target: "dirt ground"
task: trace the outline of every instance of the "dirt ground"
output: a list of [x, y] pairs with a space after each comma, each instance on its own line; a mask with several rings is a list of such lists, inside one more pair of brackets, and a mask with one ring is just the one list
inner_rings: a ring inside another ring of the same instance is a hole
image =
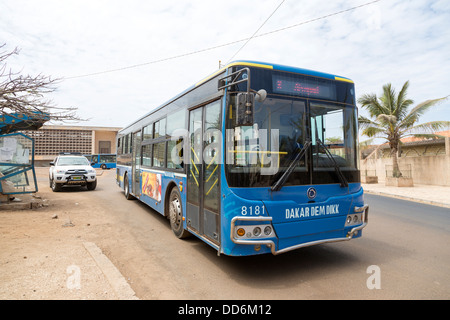
[[[383, 215], [382, 210], [389, 211], [389, 206], [374, 205], [371, 209], [371, 220], [363, 238], [354, 241], [305, 248], [277, 256], [270, 255], [243, 257], [218, 256], [215, 250], [196, 238], [179, 240], [172, 234], [168, 220], [138, 201], [126, 201], [122, 190], [115, 183], [115, 170], [101, 171], [96, 191], [77, 188], [67, 189], [54, 194], [49, 187], [47, 168], [37, 168], [40, 199], [36, 209], [14, 210], [0, 204], [0, 300], [101, 300], [139, 299], [143, 300], [264, 299], [426, 299], [448, 297], [447, 277], [448, 253], [436, 244], [447, 242], [448, 234], [445, 226], [441, 228], [438, 222], [419, 223], [414, 219], [398, 219], [392, 224], [392, 215]], [[378, 264], [383, 270], [383, 290], [368, 290], [367, 285], [367, 266]], [[110, 266], [105, 268], [101, 261], [106, 260], [120, 273], [122, 283], [111, 282]], [[135, 295], [124, 295], [123, 283], [131, 288]], [[100, 261], [92, 252], [92, 245], [102, 253]], [[30, 202], [32, 195], [20, 196], [25, 204]], [[449, 216], [444, 212], [438, 216]]]
[[[108, 208], [99, 201], [95, 201], [95, 193], [100, 191], [86, 191], [76, 188], [53, 194], [48, 185], [48, 168], [37, 168], [39, 191], [36, 199], [28, 195], [16, 195], [24, 203], [32, 200], [38, 203], [37, 208], [24, 210], [11, 210], [0, 205], [0, 299], [51, 299], [118, 299], [118, 295], [95, 260], [86, 248], [86, 243], [100, 243], [105, 231], [114, 232], [114, 223], [107, 216]], [[114, 170], [99, 172], [98, 183], [100, 190], [104, 181], [113, 182]], [[120, 235], [121, 239], [125, 244], [128, 239], [126, 235]]]

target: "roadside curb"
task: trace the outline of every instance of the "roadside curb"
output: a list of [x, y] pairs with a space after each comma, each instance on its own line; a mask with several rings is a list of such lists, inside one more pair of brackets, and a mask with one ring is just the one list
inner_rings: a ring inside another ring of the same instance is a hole
[[85, 248], [95, 261], [97, 265], [101, 270], [107, 279], [117, 296], [119, 300], [140, 300], [136, 296], [134, 290], [130, 287], [128, 283], [120, 272], [109, 259], [106, 255], [104, 255], [99, 247], [95, 243], [89, 242], [84, 242], [83, 244]]
[[368, 190], [364, 189], [364, 193], [389, 197], [404, 200], [416, 202], [424, 204], [432, 205], [446, 208], [450, 208], [450, 204], [439, 202], [426, 200], [400, 195], [384, 192]]

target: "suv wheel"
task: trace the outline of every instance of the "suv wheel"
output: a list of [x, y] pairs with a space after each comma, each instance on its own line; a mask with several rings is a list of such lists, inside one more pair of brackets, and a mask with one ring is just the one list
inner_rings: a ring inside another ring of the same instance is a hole
[[95, 181], [91, 182], [87, 182], [87, 190], [91, 190], [89, 191], [95, 190], [97, 183], [97, 178]]
[[53, 192], [59, 192], [61, 189], [61, 185], [57, 183], [56, 183], [54, 179], [51, 179], [51, 188]]

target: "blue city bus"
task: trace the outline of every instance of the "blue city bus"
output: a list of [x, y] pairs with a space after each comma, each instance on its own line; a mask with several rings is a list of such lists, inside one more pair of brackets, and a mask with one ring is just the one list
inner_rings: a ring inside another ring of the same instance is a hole
[[116, 168], [116, 154], [95, 154], [91, 155], [84, 155], [91, 163], [93, 168], [98, 168], [107, 169]]
[[347, 78], [293, 67], [249, 61], [238, 61], [231, 63], [178, 95], [120, 131], [117, 140], [117, 183], [124, 191], [126, 199], [138, 199], [169, 219], [173, 233], [179, 238], [194, 235], [216, 249], [218, 254], [241, 256], [271, 253], [275, 255], [311, 245], [348, 240], [360, 237], [368, 221], [368, 207], [364, 202], [358, 166], [358, 127], [354, 83]]

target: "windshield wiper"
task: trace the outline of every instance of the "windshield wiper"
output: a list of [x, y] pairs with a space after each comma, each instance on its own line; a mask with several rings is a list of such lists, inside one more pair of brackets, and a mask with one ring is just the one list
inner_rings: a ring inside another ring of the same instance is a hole
[[328, 159], [330, 159], [333, 164], [338, 177], [341, 183], [341, 187], [348, 187], [348, 182], [340, 169], [336, 161], [332, 156], [332, 155], [328, 149], [323, 143], [320, 139], [316, 139], [318, 144], [324, 149], [326, 156], [327, 154]]
[[[324, 150], [325, 154], [327, 155], [328, 159], [330, 159], [333, 164], [338, 177], [341, 183], [341, 187], [348, 187], [348, 183], [334, 158], [332, 156], [328, 149], [319, 138], [317, 120], [318, 119], [314, 118], [315, 124], [315, 128], [316, 142], [319, 147], [320, 144]], [[317, 149], [317, 157], [319, 157], [319, 153]]]
[[271, 191], [279, 191], [285, 183], [295, 168], [297, 164], [304, 155], [311, 145], [311, 141], [307, 140], [304, 146], [300, 149], [295, 157], [292, 162], [283, 174], [271, 187]]

